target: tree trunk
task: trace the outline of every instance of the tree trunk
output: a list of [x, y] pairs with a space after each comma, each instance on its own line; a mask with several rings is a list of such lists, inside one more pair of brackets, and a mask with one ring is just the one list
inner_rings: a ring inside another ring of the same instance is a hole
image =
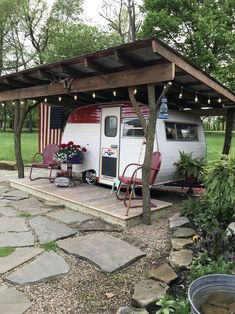
[[143, 223], [149, 225], [151, 224], [151, 210], [150, 189], [149, 182], [150, 172], [154, 142], [156, 128], [157, 114], [158, 109], [160, 105], [161, 100], [167, 93], [169, 89], [172, 84], [168, 83], [166, 87], [161, 94], [156, 103], [155, 94], [155, 84], [149, 84], [148, 87], [149, 114], [149, 120], [147, 124], [138, 104], [134, 96], [134, 88], [129, 88], [129, 96], [132, 104], [138, 116], [144, 131], [146, 142], [146, 146], [144, 162], [142, 166], [142, 185], [143, 207]]
[[234, 116], [234, 109], [230, 108], [228, 108], [227, 111], [226, 126], [225, 137], [224, 141], [223, 152], [221, 153], [228, 155], [231, 147], [232, 137], [233, 124]]
[[24, 178], [24, 166], [22, 157], [21, 144], [21, 131], [22, 133], [23, 124], [28, 113], [30, 109], [31, 108], [27, 108], [27, 104], [25, 101], [22, 105], [18, 99], [16, 102], [15, 100], [14, 113], [14, 138], [15, 154], [18, 172], [18, 177], [20, 178]]

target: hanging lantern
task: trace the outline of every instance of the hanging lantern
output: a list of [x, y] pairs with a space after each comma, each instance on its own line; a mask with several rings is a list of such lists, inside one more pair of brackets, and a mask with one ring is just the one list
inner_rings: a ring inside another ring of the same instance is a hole
[[167, 98], [164, 96], [161, 100], [160, 111], [158, 115], [158, 119], [168, 119], [169, 117], [168, 113]]

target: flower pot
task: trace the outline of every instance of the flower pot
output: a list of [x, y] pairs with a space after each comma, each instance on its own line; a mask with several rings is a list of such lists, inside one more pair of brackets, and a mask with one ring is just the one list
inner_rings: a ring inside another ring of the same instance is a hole
[[188, 298], [190, 302], [191, 306], [192, 314], [201, 314], [201, 306], [207, 303], [208, 297], [213, 296], [220, 294], [230, 298], [235, 302], [235, 275], [216, 274], [212, 274], [214, 275], [209, 275], [203, 276], [197, 279], [190, 284], [188, 291]]
[[79, 164], [82, 163], [82, 162], [84, 158], [83, 156], [75, 156], [71, 157], [68, 157], [67, 159], [67, 163], [75, 164]]

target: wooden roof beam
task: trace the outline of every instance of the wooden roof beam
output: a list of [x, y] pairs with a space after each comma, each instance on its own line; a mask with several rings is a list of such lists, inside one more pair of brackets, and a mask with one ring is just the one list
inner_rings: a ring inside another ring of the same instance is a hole
[[187, 73], [194, 77], [214, 90], [221, 95], [226, 97], [235, 102], [235, 95], [228, 90], [212, 79], [210, 78], [201, 71], [197, 69], [190, 64], [188, 63], [182, 58], [159, 42], [153, 38], [152, 42], [152, 46], [153, 52], [158, 54], [162, 56], [164, 58], [175, 64], [178, 67]]
[[51, 81], [55, 80], [54, 79], [52, 75], [46, 71], [39, 69], [41, 70], [36, 71], [38, 72], [38, 76], [43, 79], [46, 80], [44, 79]]
[[114, 57], [116, 61], [123, 64], [124, 65], [131, 67], [136, 68], [140, 66], [140, 62], [139, 62], [136, 60], [128, 56], [123, 52], [119, 50], [115, 50], [114, 53]]
[[84, 76], [85, 73], [82, 72], [74, 68], [73, 68], [70, 66], [63, 64], [60, 65], [60, 70], [62, 74], [71, 76], [73, 78], [81, 77]]
[[84, 60], [84, 64], [86, 68], [93, 70], [96, 72], [101, 74], [109, 72], [109, 69], [104, 66], [99, 64], [93, 60], [89, 58], [85, 57]]
[[[12, 87], [16, 87], [18, 88], [25, 87], [25, 83], [24, 82], [15, 80], [16, 79], [5, 78], [5, 80], [6, 84]], [[27, 83], [26, 85], [28, 85]]]
[[22, 74], [18, 77], [22, 80], [20, 81], [23, 81], [30, 84], [35, 85], [39, 85], [44, 83], [44, 81], [37, 78], [32, 77], [27, 75]]
[[71, 84], [69, 92], [65, 90], [63, 84], [56, 82], [52, 84], [47, 84], [24, 88], [7, 91], [0, 92], [0, 101], [12, 100], [17, 99], [33, 98], [57, 95], [61, 95], [70, 93], [74, 93], [103, 90], [119, 88], [123, 87], [143, 85], [152, 83], [156, 83], [172, 81], [175, 76], [175, 67], [173, 63], [169, 63], [142, 68], [124, 70], [120, 72], [110, 73], [103, 75], [93, 76], [82, 78], [76, 79], [75, 78]]

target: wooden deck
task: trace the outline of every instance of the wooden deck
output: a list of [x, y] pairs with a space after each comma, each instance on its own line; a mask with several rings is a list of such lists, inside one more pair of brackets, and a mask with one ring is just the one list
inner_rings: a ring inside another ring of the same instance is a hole
[[[41, 199], [55, 201], [66, 206], [66, 207], [99, 217], [100, 217], [111, 223], [115, 223], [124, 226], [129, 226], [141, 223], [142, 219], [142, 208], [131, 208], [128, 216], [125, 216], [126, 207], [122, 201], [116, 199], [115, 192], [112, 196], [110, 188], [99, 186], [90, 186], [86, 184], [79, 184], [74, 187], [58, 187], [48, 181], [43, 179], [39, 180], [31, 181], [27, 178], [23, 179], [14, 179], [10, 180], [11, 186], [17, 189], [29, 192], [31, 194]], [[154, 199], [151, 201], [158, 206], [156, 207], [152, 207], [152, 217], [156, 218], [163, 215], [165, 211], [164, 209], [172, 205], [171, 203]], [[135, 204], [141, 204], [142, 200], [134, 200]]]

